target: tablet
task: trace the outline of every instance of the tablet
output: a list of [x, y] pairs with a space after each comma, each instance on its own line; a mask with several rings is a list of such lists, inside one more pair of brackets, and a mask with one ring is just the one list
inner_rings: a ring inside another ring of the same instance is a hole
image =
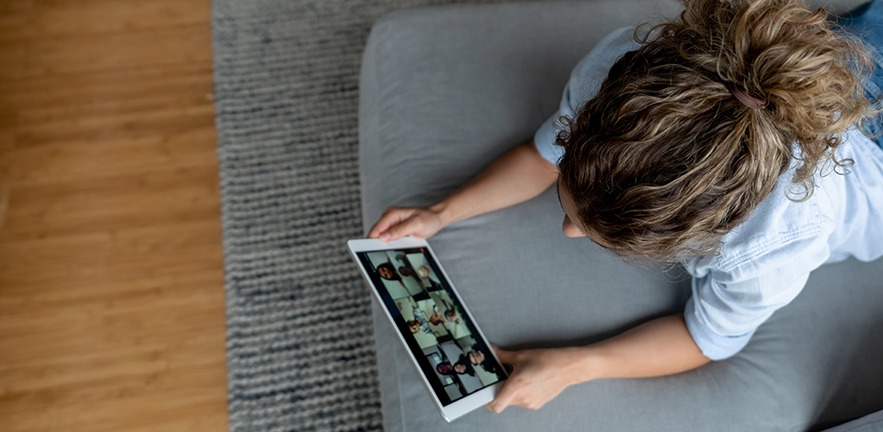
[[376, 239], [349, 240], [348, 247], [363, 275], [396, 332], [400, 341], [443, 417], [451, 421], [492, 401], [498, 389], [506, 378], [506, 372], [447, 276], [426, 240], [409, 237], [385, 243]]

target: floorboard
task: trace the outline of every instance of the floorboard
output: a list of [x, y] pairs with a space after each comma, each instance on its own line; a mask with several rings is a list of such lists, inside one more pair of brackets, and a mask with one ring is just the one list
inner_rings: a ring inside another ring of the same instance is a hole
[[210, 5], [208, 0], [11, 0], [0, 3], [0, 431], [221, 431], [227, 428], [223, 267], [218, 173], [212, 92]]

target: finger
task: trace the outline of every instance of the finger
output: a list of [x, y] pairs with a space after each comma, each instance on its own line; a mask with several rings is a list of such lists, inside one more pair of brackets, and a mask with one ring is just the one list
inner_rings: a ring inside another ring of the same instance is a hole
[[509, 365], [514, 365], [516, 362], [516, 352], [512, 351], [505, 350], [495, 345], [491, 344], [492, 349], [493, 349], [501, 363]]
[[389, 225], [393, 220], [392, 218], [395, 211], [395, 207], [391, 207], [386, 210], [370, 229], [367, 235], [368, 238], [374, 238], [378, 237], [381, 233], [387, 229]]
[[369, 231], [368, 238], [376, 238], [381, 237], [390, 227], [399, 223], [407, 217], [406, 212], [402, 212], [403, 209], [392, 207], [387, 210]]
[[395, 225], [389, 228], [386, 232], [381, 234], [381, 240], [388, 241], [395, 240], [408, 235], [414, 234], [416, 221], [415, 214], [414, 214], [400, 221]]
[[503, 412], [506, 408], [512, 404], [518, 393], [517, 388], [512, 383], [512, 377], [503, 384], [503, 385], [493, 401], [488, 404], [487, 408], [497, 413]]

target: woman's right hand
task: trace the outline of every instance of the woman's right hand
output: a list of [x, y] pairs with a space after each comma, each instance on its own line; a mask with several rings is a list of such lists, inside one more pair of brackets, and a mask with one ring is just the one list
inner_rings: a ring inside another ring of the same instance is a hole
[[441, 210], [434, 206], [433, 207], [413, 208], [389, 207], [369, 231], [368, 238], [378, 238], [384, 241], [392, 241], [407, 236], [423, 238], [429, 238], [443, 228], [445, 224], [441, 215]]

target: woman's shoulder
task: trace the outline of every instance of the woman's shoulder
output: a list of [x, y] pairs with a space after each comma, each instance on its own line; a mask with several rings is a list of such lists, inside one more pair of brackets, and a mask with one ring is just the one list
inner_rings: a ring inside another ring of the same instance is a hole
[[569, 82], [570, 99], [573, 103], [572, 109], [576, 111], [581, 103], [595, 96], [613, 64], [628, 52], [638, 49], [640, 45], [634, 38], [635, 26], [626, 26], [614, 30], [601, 39], [590, 52], [585, 55], [573, 69]]
[[827, 259], [828, 249], [828, 237], [835, 228], [835, 222], [832, 217], [825, 195], [818, 190], [808, 197], [803, 196], [804, 191], [800, 185], [792, 183], [788, 171], [780, 177], [775, 189], [758, 206], [747, 219], [723, 236], [717, 254], [693, 258], [685, 263], [687, 270], [695, 276], [714, 271], [718, 276], [733, 280], [745, 280], [755, 278], [782, 266], [797, 257], [809, 254], [822, 256], [821, 260]]
[[713, 271], [731, 278], [746, 279], [763, 273], [808, 254], [828, 260], [837, 258], [844, 251], [833, 250], [830, 241], [834, 236], [848, 238], [847, 231], [856, 227], [840, 226], [847, 216], [856, 224], [866, 219], [869, 224], [883, 216], [883, 205], [875, 199], [867, 199], [864, 194], [875, 193], [881, 196], [878, 185], [883, 184], [883, 150], [853, 127], [844, 133], [843, 141], [836, 151], [836, 158], [844, 164], [838, 166], [830, 160], [820, 164], [813, 178], [812, 194], [806, 199], [804, 186], [792, 182], [794, 165], [780, 177], [774, 190], [758, 206], [748, 218], [725, 235], [716, 254], [685, 260], [685, 268], [695, 275]]
[[639, 48], [640, 44], [634, 39], [636, 26], [624, 26], [613, 30], [600, 40], [590, 52], [583, 59], [579, 64], [587, 63], [587, 58], [592, 57], [596, 60], [608, 59], [604, 63], [611, 65], [625, 53]]

